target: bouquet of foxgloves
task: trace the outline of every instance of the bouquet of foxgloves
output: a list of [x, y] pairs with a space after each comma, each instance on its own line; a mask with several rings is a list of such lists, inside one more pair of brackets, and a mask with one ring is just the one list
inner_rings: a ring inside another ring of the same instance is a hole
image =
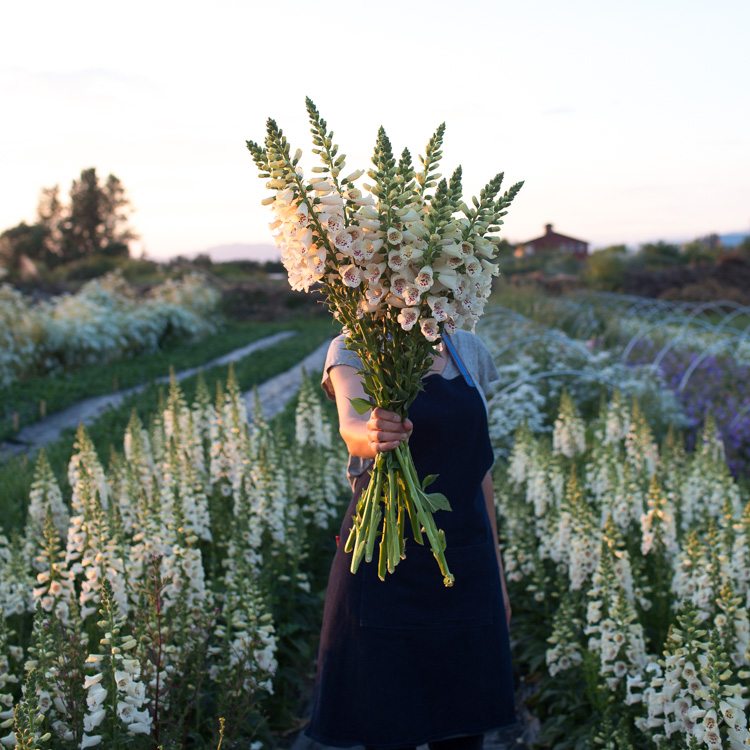
[[[264, 146], [249, 140], [247, 146], [272, 195], [263, 201], [276, 215], [271, 225], [292, 289], [320, 292], [333, 315], [347, 330], [347, 346], [361, 357], [364, 388], [371, 400], [353, 399], [353, 407], [363, 414], [375, 405], [405, 416], [432, 361], [441, 334], [475, 326], [491, 290], [492, 277], [497, 275], [498, 230], [522, 182], [501, 193], [502, 173], [491, 179], [469, 206], [463, 201], [460, 166], [447, 181], [438, 172], [445, 125], [440, 125], [428, 143], [417, 171], [406, 148], [397, 159], [383, 127], [378, 133], [368, 182], [356, 187], [365, 170], [346, 171], [345, 160], [312, 100], [306, 99], [313, 143], [320, 162], [306, 177], [300, 164], [302, 151], [293, 152], [277, 122], [269, 118]], [[355, 573], [362, 559], [371, 562], [379, 533], [378, 577], [383, 580], [405, 556], [405, 526], [408, 520], [415, 541], [423, 545], [425, 534], [448, 587], [455, 582], [445, 559], [446, 539], [432, 515], [439, 510], [451, 510], [447, 497], [427, 490], [435, 475], [419, 478], [407, 443], [376, 456], [369, 484], [359, 499], [345, 551], [352, 554], [351, 571]]]

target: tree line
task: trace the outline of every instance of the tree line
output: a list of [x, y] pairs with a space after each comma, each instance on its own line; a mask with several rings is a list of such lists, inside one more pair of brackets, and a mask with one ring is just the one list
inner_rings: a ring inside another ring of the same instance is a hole
[[25, 221], [0, 233], [0, 266], [11, 276], [37, 275], [41, 271], [95, 256], [116, 257], [130, 257], [130, 241], [137, 237], [130, 225], [132, 206], [120, 179], [112, 174], [101, 180], [92, 166], [81, 171], [80, 176], [72, 181], [66, 202], [62, 196], [58, 185], [42, 189], [39, 197], [35, 221], [29, 225]]

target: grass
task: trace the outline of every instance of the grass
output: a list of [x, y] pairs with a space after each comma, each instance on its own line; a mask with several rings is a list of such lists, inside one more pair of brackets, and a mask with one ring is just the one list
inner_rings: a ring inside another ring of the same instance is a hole
[[7, 440], [13, 437], [17, 428], [34, 423], [46, 414], [57, 412], [83, 399], [108, 393], [143, 383], [167, 374], [171, 365], [177, 371], [197, 366], [254, 341], [282, 330], [306, 330], [307, 320], [296, 320], [288, 322], [271, 323], [251, 322], [228, 322], [216, 333], [196, 341], [173, 341], [161, 350], [115, 361], [106, 365], [91, 365], [68, 372], [31, 378], [0, 390], [0, 440]]
[[[338, 329], [329, 317], [294, 324], [301, 334], [284, 340], [271, 348], [250, 355], [234, 363], [235, 374], [242, 391], [248, 390], [293, 366], [325, 340], [337, 333]], [[112, 451], [121, 449], [123, 436], [132, 410], [145, 422], [157, 411], [160, 394], [165, 394], [167, 386], [151, 384], [144, 391], [129, 398], [118, 408], [107, 411], [94, 423], [87, 428], [102, 462], [106, 465]], [[34, 460], [25, 455], [13, 458], [0, 467], [0, 510], [5, 531], [19, 527], [24, 523], [30, 486], [33, 478]], [[67, 465], [73, 448], [74, 430], [68, 430], [56, 441], [44, 448], [65, 495], [70, 491], [67, 482]], [[226, 382], [228, 367], [222, 366], [203, 371], [202, 376], [210, 390], [215, 391], [217, 381]], [[193, 397], [198, 379], [195, 375], [180, 382], [180, 386], [188, 399]]]

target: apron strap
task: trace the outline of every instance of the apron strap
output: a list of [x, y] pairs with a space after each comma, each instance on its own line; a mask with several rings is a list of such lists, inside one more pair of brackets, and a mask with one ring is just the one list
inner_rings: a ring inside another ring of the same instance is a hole
[[477, 387], [472, 377], [460, 356], [455, 346], [455, 345], [447, 334], [443, 333], [442, 338], [459, 371], [467, 383], [471, 387]]

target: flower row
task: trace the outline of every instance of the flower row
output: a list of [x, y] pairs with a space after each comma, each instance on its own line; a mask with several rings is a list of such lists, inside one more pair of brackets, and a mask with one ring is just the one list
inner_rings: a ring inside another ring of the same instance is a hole
[[102, 746], [109, 748], [171, 746], [192, 732], [216, 743], [219, 717], [225, 717], [224, 737], [252, 739], [256, 748], [263, 728], [263, 703], [275, 688], [280, 634], [285, 634], [284, 616], [311, 590], [306, 560], [317, 531], [328, 530], [344, 487], [344, 455], [332, 444], [331, 429], [312, 383], [304, 383], [298, 402], [295, 437], [289, 441], [258, 417], [248, 424], [246, 405], [230, 372], [226, 388], [219, 387], [214, 400], [201, 385], [190, 404], [174, 381], [162, 408], [146, 426], [133, 415], [119, 451], [104, 469], [85, 431], [80, 428], [68, 469], [69, 498], [65, 497], [43, 454], [39, 457], [24, 531], [0, 538], [0, 603], [4, 616], [0, 634], [0, 720], [7, 732], [0, 741], [7, 746], [68, 748]]
[[146, 298], [140, 298], [118, 272], [87, 283], [78, 293], [60, 296], [35, 304], [9, 285], [0, 285], [0, 386], [6, 386], [23, 377], [94, 363], [103, 363], [128, 355], [157, 349], [166, 337], [196, 337], [214, 330], [211, 318], [218, 304], [220, 294], [198, 274], [189, 274], [178, 280], [168, 280], [153, 289]]
[[[688, 452], [675, 432], [659, 446], [643, 410], [616, 394], [595, 420], [583, 420], [572, 399], [564, 394], [551, 437], [534, 437], [526, 427], [519, 430], [498, 493], [505, 562], [516, 619], [518, 658], [529, 671], [547, 670], [534, 704], [543, 722], [541, 741], [554, 746], [566, 742], [613, 748], [745, 748], [750, 741], [746, 712], [750, 671], [750, 504], [730, 474], [721, 439], [712, 420], [708, 419], [694, 452]], [[582, 685], [574, 694], [565, 687], [572, 684]]]

